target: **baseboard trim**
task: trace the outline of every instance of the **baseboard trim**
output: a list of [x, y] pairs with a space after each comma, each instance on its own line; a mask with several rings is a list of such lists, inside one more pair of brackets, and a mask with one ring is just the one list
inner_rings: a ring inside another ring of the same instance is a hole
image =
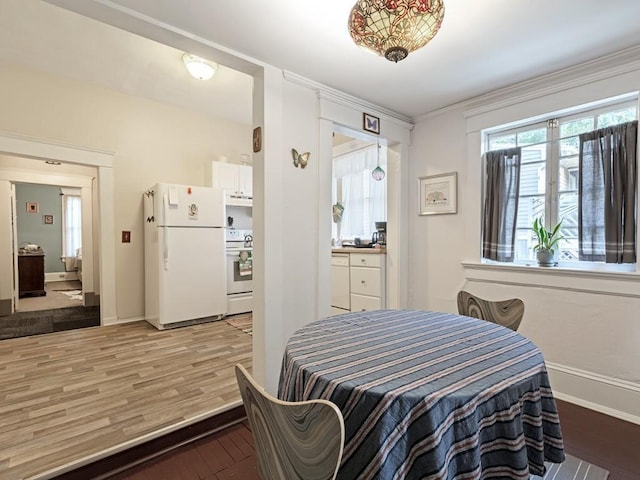
[[640, 384], [621, 380], [551, 362], [546, 362], [555, 397], [560, 399], [626, 421], [640, 425]]
[[107, 319], [104, 320], [104, 326], [111, 325], [122, 324], [126, 324], [135, 322], [140, 321], [145, 321], [145, 317], [143, 316], [136, 316], [138, 317], [134, 317], [122, 318], [114, 317]]
[[49, 283], [53, 282], [62, 281], [67, 281], [78, 280], [78, 275], [76, 271], [72, 272], [51, 272], [45, 273], [45, 282]]

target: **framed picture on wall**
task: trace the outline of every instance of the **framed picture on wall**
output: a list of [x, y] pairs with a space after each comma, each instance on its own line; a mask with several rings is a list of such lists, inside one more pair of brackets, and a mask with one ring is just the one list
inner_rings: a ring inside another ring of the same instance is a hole
[[380, 134], [380, 119], [372, 115], [363, 112], [363, 130], [376, 134]]
[[52, 215], [43, 215], [43, 220], [44, 224], [53, 224], [54, 222], [54, 216]]
[[443, 174], [419, 177], [419, 202], [419, 215], [446, 214], [452, 214], [457, 213], [457, 172], [451, 172]]
[[38, 213], [39, 209], [39, 207], [38, 203], [34, 202], [27, 202], [26, 205], [26, 211], [29, 213]]

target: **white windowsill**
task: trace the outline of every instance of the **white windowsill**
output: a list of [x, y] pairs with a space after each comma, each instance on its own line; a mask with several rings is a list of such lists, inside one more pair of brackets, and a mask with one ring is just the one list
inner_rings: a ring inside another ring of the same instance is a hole
[[465, 270], [465, 277], [469, 281], [533, 287], [580, 292], [625, 296], [640, 298], [640, 272], [626, 272], [598, 271], [561, 267], [540, 267], [536, 265], [511, 265], [487, 263], [470, 261], [461, 263]]

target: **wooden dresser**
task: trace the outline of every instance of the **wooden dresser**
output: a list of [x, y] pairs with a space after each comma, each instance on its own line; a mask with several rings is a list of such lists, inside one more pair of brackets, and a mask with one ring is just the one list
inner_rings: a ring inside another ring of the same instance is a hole
[[19, 297], [32, 296], [42, 296], [46, 295], [45, 286], [45, 276], [44, 265], [45, 257], [43, 253], [37, 254], [18, 254], [18, 261], [19, 285]]

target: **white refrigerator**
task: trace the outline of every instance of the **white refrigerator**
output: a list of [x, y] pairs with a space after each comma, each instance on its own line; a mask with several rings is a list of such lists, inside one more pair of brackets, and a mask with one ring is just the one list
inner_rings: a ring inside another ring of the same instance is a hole
[[224, 195], [223, 190], [211, 188], [169, 184], [157, 184], [144, 192], [145, 296], [145, 319], [160, 330], [210, 320], [222, 319], [226, 312], [225, 218]]

